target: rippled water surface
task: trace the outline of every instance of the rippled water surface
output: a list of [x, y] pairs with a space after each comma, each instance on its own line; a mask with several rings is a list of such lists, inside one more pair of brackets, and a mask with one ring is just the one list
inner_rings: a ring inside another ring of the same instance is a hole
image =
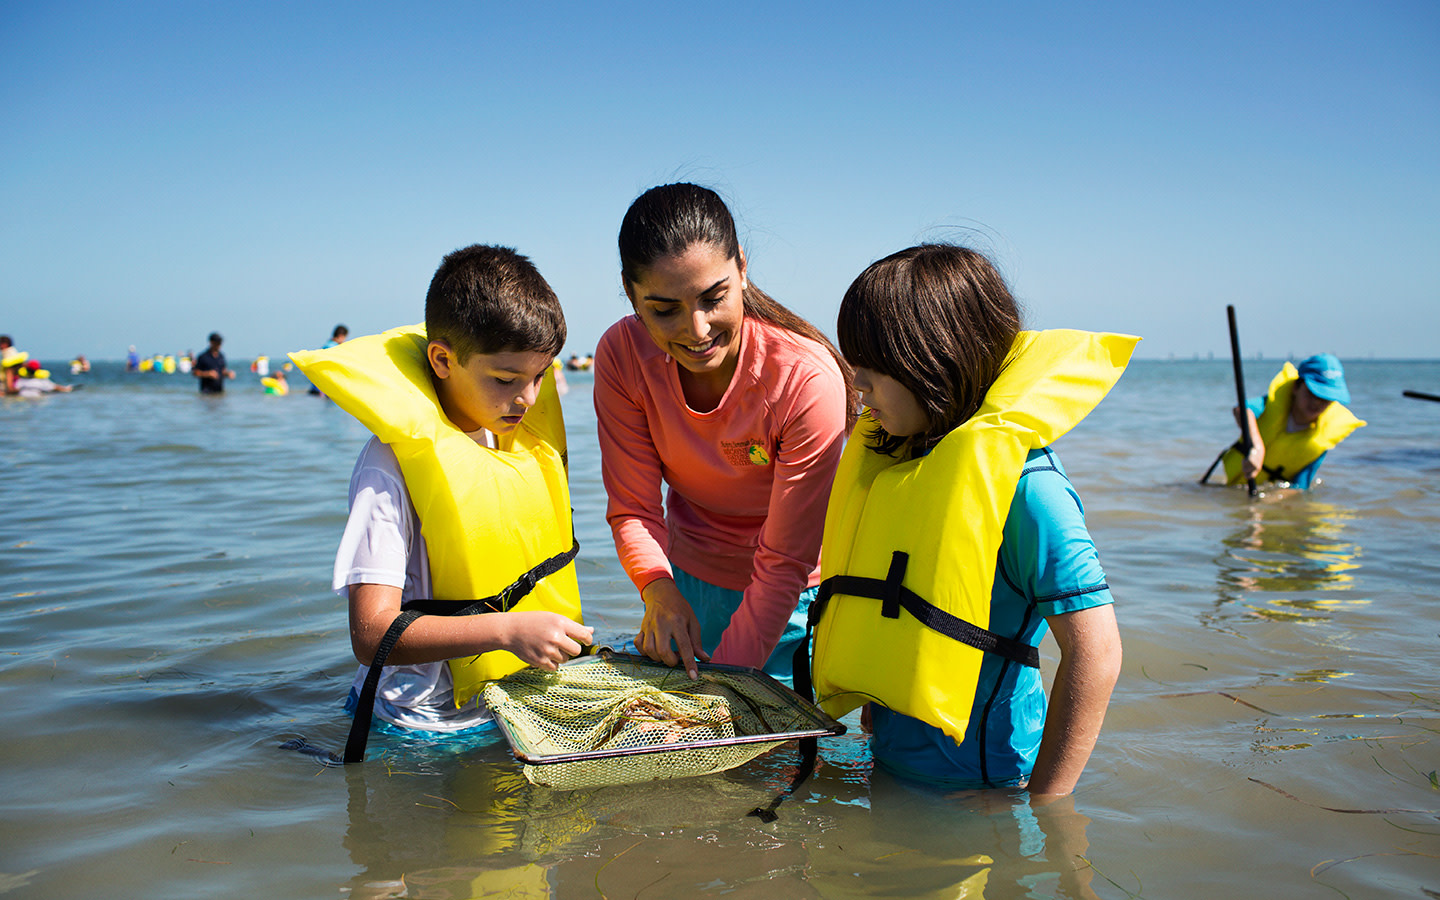
[[[1120, 614], [1126, 662], [1099, 745], [1074, 799], [1037, 809], [1004, 791], [945, 796], [872, 772], [862, 737], [823, 740], [820, 770], [770, 825], [744, 814], [787, 785], [796, 760], [790, 745], [728, 774], [641, 786], [561, 793], [528, 786], [499, 738], [440, 743], [375, 734], [366, 764], [333, 769], [279, 745], [296, 738], [338, 750], [350, 723], [340, 704], [353, 674], [342, 599], [327, 589], [350, 468], [367, 432], [323, 399], [263, 396], [254, 375], [242, 374], [223, 398], [200, 398], [186, 376], [129, 375], [102, 364], [75, 394], [0, 403], [0, 892], [17, 897], [863, 897], [1423, 897], [1440, 895], [1440, 555], [1440, 404], [1402, 398], [1404, 388], [1440, 394], [1440, 362], [1347, 362], [1356, 413], [1371, 423], [1326, 460], [1321, 486], [1308, 496], [1249, 500], [1244, 491], [1197, 487], [1195, 480], [1231, 436], [1229, 363], [1138, 361], [1088, 421], [1056, 445], [1084, 500]], [[607, 530], [588, 375], [574, 376], [566, 403], [582, 593], [600, 641], [617, 642], [639, 625], [638, 598], [618, 567]], [[1277, 362], [1246, 363], [1251, 388], [1266, 384]], [[1041, 651], [1049, 672], [1058, 654], [1048, 641]]]

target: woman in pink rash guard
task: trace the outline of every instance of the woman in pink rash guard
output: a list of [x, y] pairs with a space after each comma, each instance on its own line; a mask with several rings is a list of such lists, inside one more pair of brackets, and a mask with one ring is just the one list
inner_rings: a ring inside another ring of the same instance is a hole
[[623, 282], [634, 312], [609, 328], [596, 349], [594, 398], [611, 527], [621, 563], [640, 592], [646, 610], [634, 645], [644, 655], [695, 672], [695, 659], [761, 668], [788, 683], [791, 656], [804, 635], [804, 619], [819, 580], [818, 560], [826, 505], [852, 404], [848, 368], [822, 333], [751, 284], [731, 213], [716, 193], [694, 184], [671, 184], [650, 189], [633, 202], [618, 234]]

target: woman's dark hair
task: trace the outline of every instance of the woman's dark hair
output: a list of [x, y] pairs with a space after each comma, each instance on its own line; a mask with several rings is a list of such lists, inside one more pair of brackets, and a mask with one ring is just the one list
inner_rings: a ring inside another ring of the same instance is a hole
[[[726, 259], [739, 259], [740, 248], [734, 219], [723, 200], [713, 190], [690, 183], [677, 183], [650, 188], [633, 202], [622, 221], [618, 241], [623, 278], [627, 285], [635, 284], [646, 270], [659, 260], [682, 254], [695, 244], [704, 243], [723, 251]], [[820, 343], [832, 354], [841, 372], [846, 388], [846, 427], [848, 432], [858, 410], [857, 395], [852, 386], [852, 370], [835, 346], [818, 328], [768, 295], [748, 279], [742, 294], [744, 313]]]
[[926, 451], [978, 411], [987, 392], [1003, 369], [1022, 324], [1019, 308], [1000, 274], [985, 256], [968, 248], [945, 244], [926, 244], [900, 251], [872, 264], [853, 282], [842, 300], [837, 325], [840, 347], [850, 363], [894, 378], [913, 394], [926, 414], [928, 427], [920, 433], [906, 437], [892, 435], [879, 428], [866, 437], [872, 450], [892, 456], [904, 448], [913, 456]]

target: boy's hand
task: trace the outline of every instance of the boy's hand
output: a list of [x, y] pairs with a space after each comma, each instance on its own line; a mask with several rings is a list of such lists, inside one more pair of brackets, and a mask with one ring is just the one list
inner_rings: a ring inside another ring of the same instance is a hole
[[1259, 435], [1258, 423], [1252, 410], [1248, 408], [1235, 407], [1233, 411], [1237, 422], [1249, 435], [1251, 446], [1249, 452], [1242, 460], [1241, 467], [1241, 475], [1247, 479], [1257, 478], [1262, 470], [1266, 451], [1265, 446]]
[[699, 677], [695, 660], [708, 661], [710, 657], [702, 648], [700, 625], [694, 612], [672, 579], [662, 578], [650, 583], [642, 593], [645, 609], [640, 631], [635, 640], [636, 647], [643, 655], [671, 666], [683, 665], [691, 680]]
[[579, 624], [562, 615], [544, 611], [513, 611], [505, 614], [509, 631], [504, 648], [529, 664], [546, 671], [555, 671], [561, 663], [580, 654], [593, 638], [593, 628]]
[[1252, 447], [1249, 454], [1243, 459], [1241, 470], [1243, 477], [1250, 479], [1258, 477], [1263, 465], [1265, 451], [1263, 446]]

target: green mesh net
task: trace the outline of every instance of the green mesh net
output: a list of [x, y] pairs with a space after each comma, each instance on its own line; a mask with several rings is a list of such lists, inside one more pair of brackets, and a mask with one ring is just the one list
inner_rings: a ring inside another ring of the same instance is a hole
[[760, 670], [700, 663], [698, 680], [691, 680], [685, 672], [641, 657], [610, 653], [569, 662], [553, 673], [528, 668], [487, 686], [483, 692], [528, 780], [536, 784], [559, 789], [587, 788], [707, 774], [736, 767], [790, 739], [844, 733], [844, 727]]

